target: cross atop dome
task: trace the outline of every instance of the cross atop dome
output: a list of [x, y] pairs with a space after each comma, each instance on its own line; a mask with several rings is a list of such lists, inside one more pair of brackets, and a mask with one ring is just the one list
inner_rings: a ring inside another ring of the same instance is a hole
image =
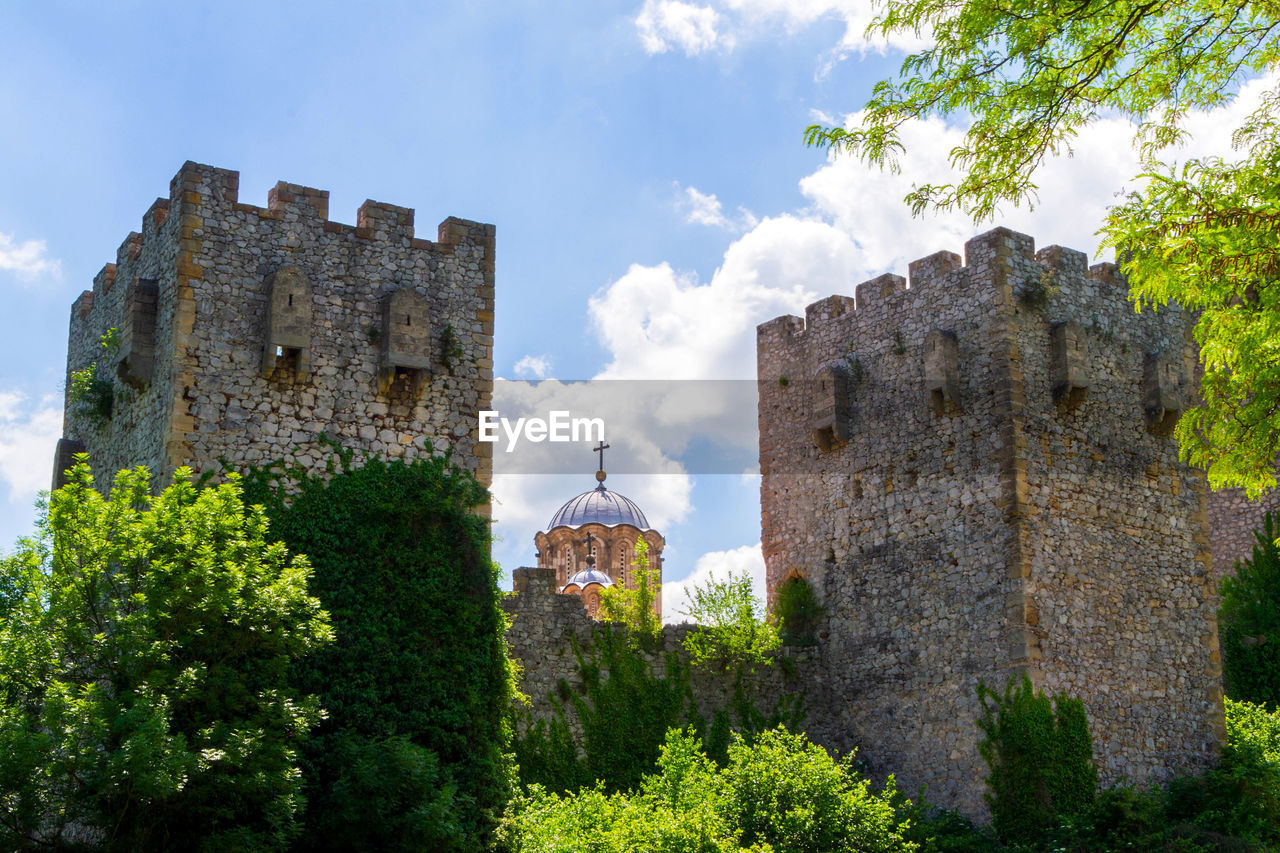
[[599, 460], [598, 469], [596, 473], [596, 478], [599, 484], [597, 488], [601, 490], [605, 489], [603, 484], [607, 476], [604, 468], [603, 457], [605, 449], [610, 449], [610, 445], [605, 443], [602, 438], [597, 447], [593, 448], [593, 452], [599, 453]]

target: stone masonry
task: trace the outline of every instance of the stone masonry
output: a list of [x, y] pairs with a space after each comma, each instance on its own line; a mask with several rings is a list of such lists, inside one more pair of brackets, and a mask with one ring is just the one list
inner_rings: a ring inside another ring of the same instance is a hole
[[[491, 401], [494, 286], [494, 226], [453, 218], [442, 222], [435, 242], [414, 237], [414, 210], [369, 200], [360, 207], [355, 227], [328, 220], [328, 191], [278, 182], [264, 208], [238, 201], [238, 172], [187, 162], [172, 181], [168, 198], [158, 199], [143, 218], [141, 233], [132, 233], [72, 307], [67, 376], [95, 361], [116, 386], [111, 420], [97, 427], [68, 398], [55, 480], [76, 450], [87, 449], [98, 482], [107, 482], [117, 469], [145, 463], [164, 482], [179, 465], [212, 472], [282, 459], [315, 471], [331, 453], [321, 442], [322, 434], [344, 446], [396, 459], [452, 448], [456, 462], [490, 483], [492, 446], [478, 442], [476, 413]], [[109, 329], [117, 330], [119, 349], [107, 354], [98, 342]]]
[[814, 724], [832, 747], [856, 747], [875, 772], [896, 772], [905, 791], [927, 783], [932, 801], [981, 815], [984, 766], [977, 752], [978, 681], [997, 687], [1024, 671], [1040, 689], [1081, 697], [1088, 710], [1102, 782], [1150, 783], [1212, 763], [1224, 731], [1215, 595], [1204, 476], [1179, 463], [1171, 428], [1190, 393], [1196, 355], [1187, 316], [1175, 308], [1135, 313], [1114, 264], [1086, 267], [1086, 255], [1054, 245], [1035, 253], [1032, 238], [1000, 227], [967, 242], [964, 259], [943, 251], [910, 264], [909, 279], [887, 274], [857, 287], [855, 297], [833, 296], [808, 306], [805, 317], [781, 316], [757, 329], [763, 547], [770, 591], [789, 576], [802, 575], [815, 587], [827, 610], [814, 673], [826, 698], [809, 697]]

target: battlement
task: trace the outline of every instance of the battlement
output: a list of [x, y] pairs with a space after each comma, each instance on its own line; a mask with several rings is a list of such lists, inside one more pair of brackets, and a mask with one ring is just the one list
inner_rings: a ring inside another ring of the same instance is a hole
[[1114, 289], [1115, 295], [1123, 298], [1127, 285], [1114, 263], [1100, 263], [1088, 268], [1086, 253], [1053, 244], [1036, 252], [1033, 237], [1000, 227], [970, 239], [964, 246], [964, 260], [953, 251], [939, 251], [910, 262], [907, 277], [888, 272], [854, 286], [852, 296], [832, 295], [808, 305], [803, 318], [787, 314], [757, 326], [759, 341], [802, 343], [807, 333], [835, 322], [853, 329], [856, 325], [908, 320], [913, 312], [924, 320], [948, 299], [945, 290], [982, 279], [992, 285], [1009, 283], [1011, 273], [1020, 277], [1013, 283], [1019, 295], [1028, 287], [1040, 287], [1053, 294], [1064, 288], [1088, 291], [1087, 296], [1096, 296], [1099, 289], [1093, 282]]
[[[491, 396], [495, 228], [452, 216], [440, 222], [438, 242], [414, 237], [414, 209], [370, 200], [359, 206], [353, 226], [329, 220], [329, 191], [281, 181], [268, 192], [265, 208], [239, 201], [240, 173], [187, 161], [170, 182], [168, 198], [158, 198], [71, 309], [67, 375], [92, 363], [121, 390], [91, 420], [69, 400], [66, 408], [67, 438], [82, 441], [107, 480], [119, 468], [143, 463], [165, 476], [180, 464], [206, 471], [282, 457], [313, 468], [324, 454], [322, 435], [357, 449], [397, 458], [454, 446], [456, 459], [487, 480], [492, 461], [478, 441], [474, 414]], [[104, 332], [115, 329], [118, 349], [108, 354], [98, 343]]]

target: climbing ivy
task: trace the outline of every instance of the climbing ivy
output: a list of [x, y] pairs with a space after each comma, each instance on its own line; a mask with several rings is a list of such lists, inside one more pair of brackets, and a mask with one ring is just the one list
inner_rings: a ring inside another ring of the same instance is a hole
[[482, 484], [441, 456], [390, 462], [339, 450], [320, 476], [278, 464], [248, 472], [245, 479], [248, 498], [265, 505], [272, 531], [294, 551], [311, 555], [314, 572], [312, 590], [332, 616], [337, 643], [294, 671], [297, 683], [318, 694], [328, 715], [304, 754], [309, 813], [301, 850], [483, 850], [510, 793], [508, 708], [514, 689], [504, 641], [505, 618], [501, 610], [487, 520], [473, 511], [489, 497]]

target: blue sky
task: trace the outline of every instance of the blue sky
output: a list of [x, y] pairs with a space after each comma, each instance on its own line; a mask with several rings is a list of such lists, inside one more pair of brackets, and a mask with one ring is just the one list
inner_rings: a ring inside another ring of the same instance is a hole
[[[241, 171], [241, 200], [262, 204], [277, 179], [330, 190], [330, 218], [349, 223], [366, 197], [416, 208], [420, 234], [450, 214], [497, 224], [496, 374], [507, 378], [749, 379], [754, 373], [754, 325], [831, 293], [852, 294], [856, 283], [943, 248], [955, 250], [980, 228], [953, 214], [913, 221], [900, 200], [912, 180], [946, 175], [946, 154], [960, 129], [936, 121], [910, 130], [904, 175], [885, 175], [801, 146], [801, 131], [819, 115], [840, 119], [860, 106], [875, 81], [897, 70], [903, 45], [865, 44], [866, 3], [847, 0], [661, 0], [447, 3], [10, 3], [0, 8], [0, 281], [7, 315], [0, 356], [0, 542], [30, 530], [35, 491], [46, 486], [59, 433], [69, 306], [187, 159]], [[676, 465], [671, 476], [612, 478], [609, 483], [637, 500], [668, 539], [667, 578], [675, 601], [680, 579], [730, 568], [759, 572], [758, 480], [735, 475], [682, 474]], [[1000, 221], [1052, 242], [1092, 252], [1100, 213], [1134, 167], [1123, 122], [1105, 122], [1045, 172], [1043, 204], [1037, 211], [1007, 211]], [[499, 484], [497, 557], [507, 570], [533, 561], [532, 534], [566, 498], [593, 485], [589, 453], [581, 477]], [[1205, 120], [1203, 138], [1217, 145], [1220, 122]]]

